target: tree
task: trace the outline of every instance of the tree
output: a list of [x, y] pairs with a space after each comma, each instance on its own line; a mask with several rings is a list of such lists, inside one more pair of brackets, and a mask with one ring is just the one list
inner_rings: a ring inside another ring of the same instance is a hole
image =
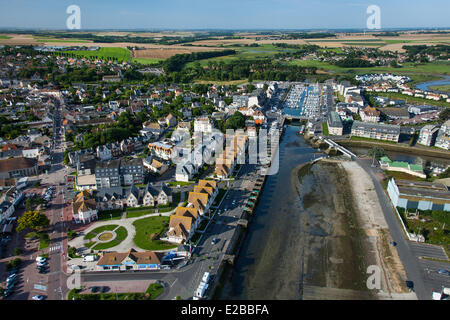
[[41, 212], [35, 211], [27, 211], [17, 220], [18, 222], [17, 229], [16, 227], [17, 232], [21, 232], [22, 230], [27, 229], [38, 230], [49, 225], [50, 222], [46, 215], [39, 213]]
[[445, 108], [442, 112], [440, 112], [439, 116], [439, 120], [443, 122], [448, 121], [446, 120], [450, 119], [450, 110], [449, 108]]
[[244, 128], [245, 126], [245, 116], [241, 113], [238, 111], [236, 111], [230, 118], [226, 120], [225, 127], [225, 129], [232, 129], [236, 130], [237, 129]]
[[370, 150], [369, 151], [368, 153], [370, 157], [373, 157], [378, 160], [382, 157], [386, 155], [384, 149], [377, 147], [375, 147]]

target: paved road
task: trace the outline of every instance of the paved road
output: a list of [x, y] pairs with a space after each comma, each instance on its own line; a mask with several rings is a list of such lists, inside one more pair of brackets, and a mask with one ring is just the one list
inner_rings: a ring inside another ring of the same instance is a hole
[[[89, 272], [81, 274], [81, 280], [84, 285], [89, 286], [93, 282], [141, 280], [159, 280], [166, 286], [165, 294], [158, 299], [172, 299], [179, 295], [182, 299], [191, 299], [195, 290], [200, 282], [204, 272], [209, 272], [214, 276], [221, 262], [229, 242], [235, 230], [237, 222], [241, 216], [246, 201], [251, 191], [241, 188], [243, 179], [257, 180], [254, 174], [256, 166], [247, 164], [241, 166], [237, 175], [239, 179], [230, 183], [232, 187], [224, 197], [221, 203], [216, 210], [217, 214], [213, 218], [211, 222], [199, 241], [193, 253], [196, 257], [188, 265], [181, 269], [154, 271], [126, 272]], [[217, 243], [212, 242], [213, 238], [219, 239]]]
[[[433, 273], [429, 273], [425, 268], [429, 267], [436, 269], [437, 265], [429, 261], [420, 259], [421, 256], [426, 256], [432, 258], [445, 259], [446, 257], [442, 250], [435, 246], [431, 246], [424, 244], [417, 243], [407, 240], [402, 228], [394, 212], [390, 201], [381, 184], [375, 176], [375, 172], [376, 168], [371, 167], [372, 160], [368, 159], [357, 159], [357, 162], [368, 172], [372, 179], [387, 223], [393, 240], [397, 243], [397, 250], [406, 272], [409, 281], [413, 281], [416, 294], [419, 300], [431, 300], [431, 295], [433, 290], [440, 290], [442, 285], [450, 285], [450, 280], [443, 276], [435, 277]], [[442, 264], [440, 268], [449, 268], [449, 264]]]

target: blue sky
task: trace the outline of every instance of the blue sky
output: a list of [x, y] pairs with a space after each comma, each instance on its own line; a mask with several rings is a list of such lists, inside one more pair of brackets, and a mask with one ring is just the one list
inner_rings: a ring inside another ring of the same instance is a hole
[[370, 5], [378, 5], [381, 9], [381, 28], [449, 27], [450, 0], [371, 0], [367, 1], [349, 0], [193, 0], [77, 0], [0, 0], [0, 28], [36, 28], [65, 29], [67, 17], [66, 8], [73, 3], [81, 8], [81, 24], [83, 29], [243, 29], [290, 29], [365, 28], [367, 19], [366, 8]]

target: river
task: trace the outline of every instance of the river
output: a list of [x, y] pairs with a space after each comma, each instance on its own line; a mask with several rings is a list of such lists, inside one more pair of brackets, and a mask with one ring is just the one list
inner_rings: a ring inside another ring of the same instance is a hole
[[[428, 88], [434, 86], [446, 85], [450, 85], [450, 76], [444, 76], [444, 79], [426, 82], [420, 83], [416, 85], [416, 88], [425, 91], [435, 91]], [[447, 92], [442, 92], [445, 93], [449, 93]]]
[[296, 268], [287, 275], [279, 261], [288, 261], [298, 253], [289, 251], [292, 246], [291, 239], [295, 239], [300, 227], [301, 206], [298, 194], [291, 184], [291, 173], [300, 164], [308, 162], [320, 155], [317, 150], [310, 147], [302, 136], [296, 135], [300, 127], [288, 126], [285, 131], [280, 147], [280, 161], [279, 172], [275, 175], [268, 177], [255, 212], [255, 216], [243, 241], [240, 253], [235, 262], [230, 281], [227, 281], [220, 299], [270, 299], [274, 297], [265, 290], [270, 283], [279, 283], [294, 284], [292, 290], [284, 288], [284, 294], [279, 298], [292, 299], [299, 299], [299, 293], [297, 287], [301, 276], [297, 268], [299, 263], [293, 261], [290, 267]]

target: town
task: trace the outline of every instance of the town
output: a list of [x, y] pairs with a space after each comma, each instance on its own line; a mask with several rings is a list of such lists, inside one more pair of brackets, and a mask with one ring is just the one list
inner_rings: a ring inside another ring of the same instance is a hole
[[[450, 193], [450, 156], [450, 98], [447, 93], [417, 87], [410, 77], [389, 72], [363, 73], [340, 79], [330, 76], [308, 80], [303, 74], [315, 74], [316, 69], [303, 69], [302, 78], [291, 78], [298, 70], [281, 71], [284, 80], [265, 80], [265, 74], [254, 65], [254, 80], [238, 84], [219, 84], [218, 80], [198, 83], [189, 79], [186, 70], [172, 72], [168, 63], [151, 67], [110, 57], [95, 57], [101, 47], [1, 45], [0, 50], [0, 152], [1, 290], [3, 299], [76, 300], [102, 296], [140, 299], [212, 299], [222, 286], [224, 270], [236, 262], [243, 235], [250, 227], [266, 182], [271, 167], [285, 152], [277, 147], [289, 126], [321, 155], [313, 159], [359, 163], [369, 174], [386, 176], [379, 186], [389, 201], [390, 214], [404, 233], [404, 238], [418, 245], [433, 245], [435, 252], [417, 274], [434, 288], [419, 288], [421, 297], [444, 297], [450, 285], [448, 266]], [[299, 52], [281, 52], [276, 57], [281, 61], [313, 61], [332, 64], [341, 68], [395, 66], [416, 59], [423, 62], [448, 59], [449, 46], [441, 46], [434, 52], [425, 51], [398, 53], [367, 48], [343, 48], [341, 54], [307, 45], [298, 47]], [[265, 134], [278, 140], [263, 141], [269, 151], [267, 161], [252, 161], [254, 146]], [[419, 154], [428, 160], [419, 163], [399, 158], [391, 159], [390, 152]], [[200, 75], [226, 67], [210, 63], [210, 67], [193, 66]], [[67, 280], [80, 275], [83, 286], [70, 289]], [[91, 52], [83, 56], [76, 53], [84, 49]]]

